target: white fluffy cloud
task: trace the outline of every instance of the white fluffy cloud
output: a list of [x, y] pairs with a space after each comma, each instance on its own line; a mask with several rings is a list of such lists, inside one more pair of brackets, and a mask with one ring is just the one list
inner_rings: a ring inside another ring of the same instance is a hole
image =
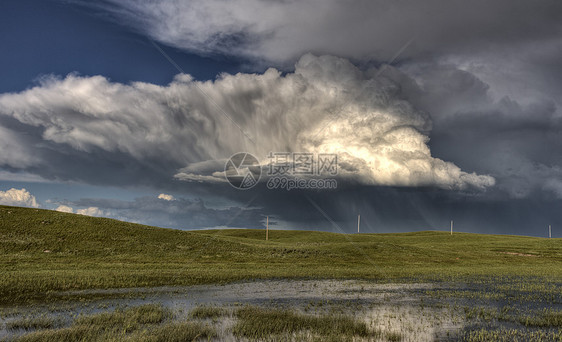
[[76, 212], [77, 214], [89, 216], [95, 216], [97, 217], [104, 216], [104, 212], [97, 207], [87, 207], [89, 208], [81, 209], [77, 209]]
[[65, 205], [60, 205], [54, 210], [61, 212], [68, 213], [72, 213], [74, 212], [73, 208]]
[[168, 194], [162, 193], [158, 195], [158, 199], [162, 199], [167, 201], [171, 201], [175, 200], [174, 196]]
[[205, 161], [224, 160], [234, 153], [245, 151], [264, 159], [270, 151], [337, 153], [343, 176], [368, 184], [406, 186], [437, 186], [445, 188], [486, 187], [495, 184], [492, 177], [465, 172], [452, 163], [433, 157], [427, 144], [431, 123], [428, 115], [417, 111], [407, 102], [399, 98], [397, 85], [385, 78], [375, 78], [376, 70], [362, 71], [345, 59], [328, 56], [317, 57], [309, 54], [302, 57], [296, 65], [295, 72], [283, 75], [277, 69], [270, 69], [262, 74], [223, 75], [215, 81], [197, 82], [188, 75], [179, 75], [167, 87], [138, 82], [128, 85], [110, 82], [102, 76], [86, 77], [70, 75], [63, 79], [45, 78], [41, 85], [17, 94], [0, 94], [0, 114], [11, 116], [24, 124], [43, 127], [43, 139], [70, 146], [77, 150], [88, 152], [95, 149], [125, 153], [139, 160], [148, 159], [188, 166], [175, 177], [206, 182], [208, 177], [217, 178], [217, 173], [204, 175], [190, 170], [189, 165], [198, 165]]
[[39, 208], [39, 206], [36, 200], [37, 199], [24, 188], [19, 189], [12, 188], [6, 191], [0, 191], [0, 205], [18, 206]]
[[[102, 210], [97, 207], [88, 207], [86, 208], [80, 209], [76, 209], [76, 213], [82, 215], [100, 217], [104, 216], [108, 216], [109, 213]], [[55, 210], [60, 212], [69, 213], [75, 213], [74, 209], [70, 206], [64, 205], [59, 205]]]

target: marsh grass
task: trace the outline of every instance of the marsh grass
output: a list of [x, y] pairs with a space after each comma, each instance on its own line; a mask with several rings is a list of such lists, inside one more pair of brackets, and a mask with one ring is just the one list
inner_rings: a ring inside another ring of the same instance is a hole
[[536, 314], [531, 316], [527, 316], [524, 318], [520, 318], [519, 321], [522, 324], [526, 326], [537, 327], [553, 327], [562, 328], [562, 311], [555, 310], [550, 308], [548, 309], [544, 309], [541, 311], [536, 312]]
[[500, 309], [487, 307], [477, 306], [475, 307], [464, 307], [465, 316], [467, 320], [479, 320], [487, 322], [498, 321], [517, 323], [527, 327], [550, 328], [562, 328], [562, 311], [551, 309], [553, 308], [544, 308], [541, 310], [525, 310], [525, 312], [521, 312], [521, 310], [515, 309], [508, 306], [503, 307]]
[[[196, 322], [170, 322], [171, 313], [158, 305], [149, 304], [125, 309], [118, 309], [112, 312], [107, 312], [91, 315], [80, 316], [74, 320], [71, 326], [57, 329], [46, 329], [31, 333], [12, 339], [17, 342], [71, 342], [80, 341], [84, 342], [113, 341], [169, 342], [193, 341], [203, 339], [208, 339], [217, 335], [212, 327]], [[50, 326], [38, 328], [52, 328]]]
[[135, 337], [135, 341], [146, 342], [180, 342], [202, 340], [207, 340], [217, 336], [217, 332], [211, 326], [195, 322], [182, 322], [180, 323], [171, 323], [160, 327], [149, 333], [145, 333]]
[[104, 312], [93, 315], [84, 316], [80, 316], [74, 321], [74, 325], [93, 326], [97, 326], [107, 328], [116, 327], [120, 327], [126, 332], [138, 330], [140, 326], [148, 324], [154, 324], [161, 323], [166, 319], [170, 317], [171, 313], [163, 308], [162, 306], [153, 304], [149, 304], [126, 309], [118, 309], [112, 312]]
[[[102, 313], [77, 316], [69, 327], [58, 329], [51, 328], [27, 334], [15, 341], [156, 341], [217, 340], [304, 341], [340, 341], [344, 340], [367, 341], [430, 341], [437, 340], [458, 341], [560, 341], [562, 311], [551, 307], [553, 303], [561, 303], [561, 293], [552, 303], [549, 298], [538, 301], [494, 301], [485, 296], [473, 295], [475, 291], [488, 292], [487, 282], [480, 288], [469, 284], [470, 291], [463, 291], [447, 300], [440, 295], [438, 300], [433, 296], [436, 292], [427, 292], [425, 286], [398, 288], [391, 286], [376, 284], [372, 288], [360, 281], [350, 286], [348, 292], [370, 294], [373, 289], [384, 291], [370, 301], [362, 301], [358, 298], [313, 300], [307, 299], [294, 303], [298, 309], [291, 310], [285, 302], [263, 302], [263, 306], [201, 305], [185, 313], [181, 307], [174, 312], [159, 305], [151, 304], [132, 307], [122, 307]], [[331, 295], [319, 283], [334, 285], [337, 281], [288, 283], [300, 287], [306, 283], [308, 290], [319, 289], [319, 294]], [[420, 295], [417, 307], [408, 301], [403, 305], [392, 299]], [[12, 322], [21, 321], [20, 328], [31, 323], [25, 323], [25, 319], [36, 318], [38, 314], [15, 319], [14, 313], [5, 311]], [[527, 291], [514, 283], [513, 288], [502, 286], [508, 292]], [[100, 305], [98, 309], [110, 310], [108, 305]], [[334, 293], [341, 292], [335, 286]]]
[[22, 336], [13, 340], [15, 342], [101, 342], [113, 341], [118, 342], [122, 341], [141, 342], [178, 342], [207, 340], [218, 335], [212, 327], [200, 323], [188, 322], [182, 322], [180, 323], [170, 323], [150, 329], [146, 329], [131, 333], [127, 333], [118, 329], [104, 329], [98, 326], [88, 326], [82, 325], [59, 329], [39, 331]]
[[99, 336], [101, 333], [100, 327], [84, 326], [75, 326], [71, 327], [52, 330], [46, 330], [34, 332], [26, 335], [21, 336], [9, 341], [20, 342], [74, 342], [79, 341], [83, 342], [98, 341]]
[[224, 316], [228, 314], [228, 310], [226, 308], [215, 306], [211, 306], [203, 305], [195, 308], [190, 311], [189, 317], [196, 319], [216, 319], [220, 317]]
[[400, 333], [394, 332], [388, 332], [384, 334], [386, 338], [389, 342], [398, 342], [402, 340], [402, 336]]
[[562, 341], [562, 331], [553, 332], [555, 331], [533, 330], [511, 329], [489, 329], [483, 328], [478, 330], [467, 332], [461, 339], [462, 341], [469, 342], [487, 342], [491, 341], [498, 342], [539, 342]]
[[308, 332], [314, 335], [318, 335], [327, 337], [331, 339], [338, 338], [350, 338], [355, 336], [362, 337], [372, 337], [379, 336], [380, 332], [370, 331], [366, 324], [351, 317], [342, 315], [322, 315], [318, 316], [314, 315], [302, 314], [294, 311], [281, 309], [269, 309], [252, 306], [247, 306], [237, 310], [235, 314], [238, 320], [233, 328], [234, 335], [241, 336], [253, 339], [262, 339], [269, 338], [273, 335], [283, 335]]
[[48, 329], [57, 327], [62, 326], [63, 322], [62, 320], [55, 317], [51, 317], [46, 315], [44, 315], [37, 317], [21, 317], [7, 322], [5, 326], [9, 330], [27, 330]]

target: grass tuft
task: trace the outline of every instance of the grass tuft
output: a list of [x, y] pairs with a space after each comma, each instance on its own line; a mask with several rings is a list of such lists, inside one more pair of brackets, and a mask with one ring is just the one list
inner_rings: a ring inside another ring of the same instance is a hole
[[365, 322], [360, 322], [348, 316], [340, 315], [325, 315], [319, 316], [302, 314], [290, 310], [274, 309], [268, 309], [252, 306], [246, 306], [236, 311], [236, 316], [238, 320], [233, 329], [234, 335], [257, 339], [263, 339], [275, 335], [299, 333], [308, 331], [312, 334], [332, 337], [336, 336], [349, 338], [355, 336], [365, 337], [379, 335], [379, 333], [370, 332]]
[[169, 316], [169, 312], [159, 305], [152, 304], [148, 304], [123, 310], [119, 309], [112, 312], [105, 312], [93, 315], [78, 317], [74, 322], [75, 325], [96, 326], [107, 328], [119, 326], [124, 327], [126, 331], [132, 331], [138, 329], [139, 325], [161, 323]]
[[146, 342], [180, 342], [202, 340], [208, 340], [217, 336], [216, 331], [210, 326], [194, 322], [184, 322], [180, 323], [172, 323], [158, 328], [152, 332], [148, 333], [143, 336], [139, 337], [137, 341]]
[[196, 319], [215, 319], [224, 316], [228, 314], [228, 312], [225, 308], [213, 306], [198, 306], [190, 311], [189, 316]]

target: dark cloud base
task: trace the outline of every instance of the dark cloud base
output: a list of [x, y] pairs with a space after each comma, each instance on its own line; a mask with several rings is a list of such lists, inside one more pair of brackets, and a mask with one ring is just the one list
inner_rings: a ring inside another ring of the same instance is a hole
[[[449, 230], [450, 220], [454, 220], [455, 231], [491, 234], [508, 234], [547, 237], [547, 225], [553, 225], [553, 237], [560, 237], [556, 227], [562, 227], [562, 213], [559, 209], [562, 204], [562, 200], [529, 198], [507, 200], [490, 194], [474, 193], [460, 193], [431, 188], [370, 187], [344, 184], [335, 191], [267, 190], [262, 182], [254, 188], [244, 191], [232, 189], [227, 185], [215, 185], [212, 191], [207, 185], [199, 184], [198, 194], [212, 193], [219, 198], [225, 198], [241, 204], [215, 208], [211, 207], [202, 200], [192, 199], [163, 200], [152, 197], [144, 197], [131, 201], [94, 198], [59, 202], [74, 207], [98, 207], [106, 216], [146, 224], [179, 229], [201, 229], [219, 227], [265, 229], [265, 217], [270, 216], [270, 227], [280, 229], [299, 229], [346, 233], [356, 233], [357, 215], [361, 214], [361, 233], [374, 233], [403, 232], [426, 230]], [[328, 218], [319, 211], [316, 206], [327, 214]]]
[[[264, 205], [263, 212], [275, 212], [278, 217], [290, 223], [289, 229], [308, 229], [352, 233], [356, 231], [357, 214], [361, 214], [362, 232], [368, 233], [401, 232], [425, 230], [449, 230], [450, 220], [455, 221], [455, 230], [468, 232], [544, 236], [549, 224], [562, 227], [562, 214], [559, 210], [562, 200], [542, 199], [498, 199], [480, 194], [460, 194], [442, 190], [381, 187], [361, 187], [335, 191], [330, 193], [297, 192], [278, 193], [274, 196], [263, 192], [258, 201]], [[315, 202], [338, 226], [333, 225], [310, 203], [309, 199]]]

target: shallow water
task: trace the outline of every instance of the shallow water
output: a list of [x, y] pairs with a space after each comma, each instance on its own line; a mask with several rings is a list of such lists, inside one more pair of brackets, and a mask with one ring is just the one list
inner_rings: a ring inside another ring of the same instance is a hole
[[[439, 291], [459, 290], [459, 284], [437, 283], [383, 284], [361, 280], [272, 280], [268, 281], [242, 282], [224, 285], [207, 285], [184, 287], [162, 287], [146, 289], [93, 290], [69, 292], [63, 294], [98, 295], [122, 295], [127, 297], [100, 299], [84, 302], [63, 302], [27, 307], [0, 307], [0, 338], [4, 338], [19, 335], [25, 331], [7, 331], [5, 323], [24, 316], [38, 316], [45, 315], [59, 318], [68, 325], [77, 315], [94, 313], [113, 310], [118, 307], [133, 306], [152, 303], [159, 304], [172, 310], [176, 319], [186, 318], [189, 310], [201, 304], [208, 304], [231, 307], [248, 304], [261, 306], [290, 308], [309, 313], [326, 313], [339, 312], [351, 315], [363, 320], [370, 326], [385, 332], [399, 332], [403, 341], [419, 341], [454, 340], [457, 334], [468, 327], [465, 316], [457, 306], [461, 304], [469, 306], [484, 302], [488, 305], [502, 305], [501, 301], [496, 302], [436, 297], [429, 294]], [[220, 322], [216, 322], [221, 333], [221, 340], [234, 340], [229, 330], [235, 320], [231, 317], [226, 317]], [[546, 303], [519, 303], [523, 308], [527, 305], [540, 307], [546, 305], [560, 308], [560, 304]]]

